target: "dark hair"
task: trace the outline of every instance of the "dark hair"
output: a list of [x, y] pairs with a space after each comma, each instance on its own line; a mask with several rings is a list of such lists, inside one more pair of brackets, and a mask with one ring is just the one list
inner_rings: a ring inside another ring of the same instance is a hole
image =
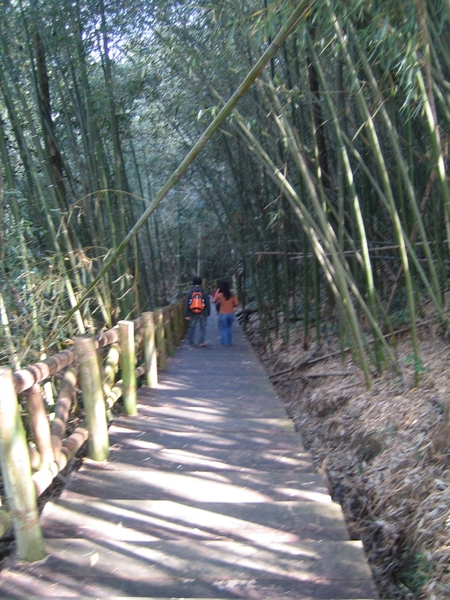
[[230, 290], [230, 285], [228, 281], [222, 281], [220, 287], [220, 291], [224, 296], [226, 300], [229, 300], [232, 295], [231, 291]]
[[193, 278], [193, 285], [198, 285], [199, 287], [202, 283], [202, 279], [199, 277], [197, 276]]

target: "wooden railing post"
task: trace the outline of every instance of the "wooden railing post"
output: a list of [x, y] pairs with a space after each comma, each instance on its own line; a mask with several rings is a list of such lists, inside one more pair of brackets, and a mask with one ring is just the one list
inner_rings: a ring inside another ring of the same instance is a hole
[[168, 356], [173, 357], [174, 355], [173, 329], [172, 316], [172, 306], [168, 306], [163, 309], [164, 317], [164, 326], [166, 342], [167, 354]]
[[55, 415], [50, 427], [52, 443], [55, 458], [57, 461], [61, 454], [63, 445], [62, 443], [66, 429], [67, 423], [71, 409], [77, 383], [77, 371], [74, 367], [70, 367], [64, 373], [55, 409]]
[[166, 367], [166, 347], [164, 331], [164, 315], [162, 309], [156, 309], [154, 312], [154, 316], [156, 324], [156, 335], [157, 357], [157, 364], [158, 370], [164, 370]]
[[189, 321], [186, 320], [184, 315], [185, 305], [183, 300], [179, 304], [179, 311], [180, 335], [182, 339], [185, 335], [188, 327]]
[[118, 344], [114, 343], [110, 345], [108, 353], [105, 360], [103, 371], [103, 386], [104, 394], [107, 396], [111, 389], [114, 385], [116, 374], [118, 370], [120, 355]]
[[119, 339], [121, 354], [121, 368], [123, 384], [123, 401], [126, 414], [131, 416], [137, 414], [137, 399], [135, 367], [135, 353], [134, 322], [124, 320], [119, 322]]
[[21, 560], [31, 562], [43, 559], [45, 555], [44, 542], [39, 520], [35, 487], [31, 475], [31, 468], [25, 432], [14, 387], [11, 368], [0, 367], [0, 451], [2, 474], [13, 523], [18, 555]]
[[155, 329], [154, 314], [151, 312], [146, 312], [142, 315], [144, 322], [144, 354], [145, 366], [146, 384], [150, 387], [156, 387], [158, 383], [157, 366], [157, 356], [155, 342]]
[[50, 427], [49, 421], [45, 407], [43, 397], [43, 392], [39, 384], [36, 384], [24, 392], [26, 398], [28, 411], [30, 418], [30, 426], [33, 438], [40, 456], [40, 463], [39, 468], [47, 468], [53, 464], [54, 458]]
[[179, 346], [182, 338], [181, 324], [180, 317], [180, 306], [178, 302], [177, 304], [173, 305], [172, 316], [173, 327], [174, 335], [174, 341], [176, 346]]
[[89, 435], [88, 443], [89, 447], [89, 456], [92, 460], [99, 461], [103, 461], [107, 459], [109, 454], [109, 441], [106, 412], [105, 404], [103, 395], [101, 375], [96, 352], [94, 337], [74, 337], [74, 343], [75, 351], [79, 365], [79, 370], [80, 386], [83, 393], [83, 399]]
[[181, 316], [183, 324], [183, 336], [185, 336], [189, 328], [190, 321], [186, 319], [185, 314], [185, 302], [183, 302], [180, 309]]

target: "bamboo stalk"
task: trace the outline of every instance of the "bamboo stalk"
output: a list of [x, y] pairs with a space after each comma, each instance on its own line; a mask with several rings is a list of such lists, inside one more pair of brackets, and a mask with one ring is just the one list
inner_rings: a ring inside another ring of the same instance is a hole
[[75, 345], [75, 351], [79, 364], [79, 376], [81, 389], [83, 393], [83, 401], [86, 414], [87, 426], [89, 433], [89, 455], [92, 460], [97, 461], [103, 461], [107, 459], [109, 454], [109, 441], [108, 430], [99, 364], [97, 358], [94, 337], [75, 337], [74, 341]]
[[31, 469], [25, 431], [20, 414], [17, 398], [13, 383], [12, 372], [9, 368], [0, 367], [0, 458], [2, 469], [2, 475], [9, 504], [17, 546], [18, 554], [21, 560], [28, 562], [36, 561], [45, 557], [44, 542], [39, 520], [36, 495], [31, 475]]

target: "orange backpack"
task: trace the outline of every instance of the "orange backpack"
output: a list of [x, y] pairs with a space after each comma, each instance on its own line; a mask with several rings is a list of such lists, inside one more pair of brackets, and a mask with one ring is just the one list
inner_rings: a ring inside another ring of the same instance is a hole
[[205, 308], [205, 303], [202, 292], [201, 290], [193, 290], [189, 304], [190, 310], [196, 314], [200, 314]]

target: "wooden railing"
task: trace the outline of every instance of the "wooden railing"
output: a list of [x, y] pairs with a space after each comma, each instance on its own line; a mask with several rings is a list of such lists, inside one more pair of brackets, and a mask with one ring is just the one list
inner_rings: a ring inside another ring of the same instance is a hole
[[[106, 461], [109, 453], [108, 422], [112, 419], [111, 410], [117, 400], [122, 397], [124, 411], [129, 415], [137, 413], [137, 389], [139, 379], [143, 378], [147, 386], [156, 387], [158, 378], [158, 370], [166, 368], [166, 356], [173, 356], [175, 346], [179, 345], [186, 329], [183, 302], [145, 313], [135, 321], [120, 321], [114, 328], [96, 336], [75, 337], [73, 347], [23, 369], [14, 372], [6, 367], [0, 367], [0, 448], [1, 470], [8, 506], [0, 508], [0, 536], [13, 526], [19, 559], [30, 562], [42, 559], [45, 553], [36, 499], [45, 491], [87, 440], [89, 458], [96, 461]], [[69, 418], [80, 391], [85, 419], [71, 434], [66, 431]], [[44, 400], [42, 385], [49, 382], [59, 388], [55, 405], [50, 407]], [[27, 431], [24, 424], [24, 415], [28, 424]]]

